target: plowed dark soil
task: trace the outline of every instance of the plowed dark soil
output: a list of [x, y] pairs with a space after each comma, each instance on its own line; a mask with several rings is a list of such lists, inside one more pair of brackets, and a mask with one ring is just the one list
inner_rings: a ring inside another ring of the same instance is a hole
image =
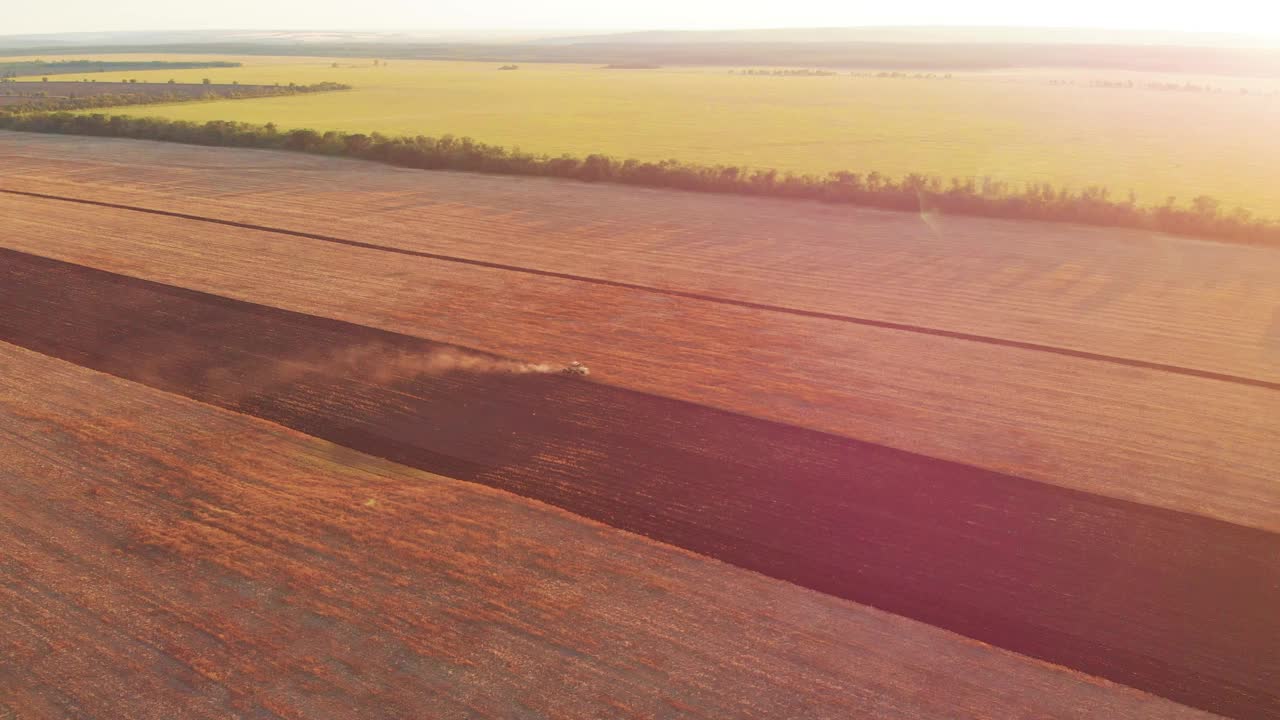
[[704, 554], [1233, 717], [1262, 719], [1280, 713], [1280, 622], [1280, 536], [1195, 516], [1109, 499], [686, 403], [554, 375], [443, 371], [423, 359], [460, 351], [438, 343], [165, 286], [9, 251], [0, 251], [0, 340], [259, 417], [408, 465], [512, 491]]

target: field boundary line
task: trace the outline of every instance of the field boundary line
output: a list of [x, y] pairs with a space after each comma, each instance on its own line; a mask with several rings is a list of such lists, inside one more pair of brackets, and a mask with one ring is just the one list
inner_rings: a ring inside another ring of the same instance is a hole
[[283, 235], [365, 249], [510, 272], [571, 281], [757, 310], [990, 345], [1025, 350], [1259, 388], [1280, 391], [1280, 382], [1086, 351], [1063, 347], [862, 317], [728, 298], [686, 290], [664, 288], [641, 284], [430, 252], [382, 245], [321, 234], [185, 213], [82, 198], [0, 188], [0, 193], [4, 194], [115, 209]]

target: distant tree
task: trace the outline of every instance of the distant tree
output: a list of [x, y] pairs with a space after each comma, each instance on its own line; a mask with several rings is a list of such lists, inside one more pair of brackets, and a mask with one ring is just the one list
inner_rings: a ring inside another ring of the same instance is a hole
[[289, 132], [284, 142], [284, 148], [299, 151], [308, 151], [313, 149], [320, 145], [322, 139], [320, 134], [313, 130], [305, 129], [300, 129]]
[[369, 136], [362, 134], [351, 134], [342, 138], [346, 155], [354, 156], [360, 156], [372, 147], [372, 140]]
[[[338, 62], [334, 62], [331, 64], [331, 68], [335, 68], [333, 69], [339, 68], [339, 64]], [[376, 65], [376, 60], [375, 63]]]
[[48, 77], [42, 77], [42, 82], [49, 82]]
[[167, 84], [176, 84], [176, 83], [175, 79], [169, 79], [167, 82]]
[[129, 79], [128, 82], [130, 84], [136, 84], [138, 80], [134, 79]]
[[210, 79], [209, 78], [206, 78], [202, 79], [202, 84], [206, 85], [210, 85], [212, 84]]
[[1215, 217], [1219, 215], [1221, 208], [1220, 203], [1217, 199], [1207, 196], [1198, 196], [1192, 200], [1192, 210], [1198, 215], [1206, 217]]

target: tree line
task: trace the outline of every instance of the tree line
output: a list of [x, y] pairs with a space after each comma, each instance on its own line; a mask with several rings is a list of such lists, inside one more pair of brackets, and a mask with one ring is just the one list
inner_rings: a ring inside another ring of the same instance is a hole
[[[804, 77], [831, 77], [841, 74], [833, 70], [813, 69], [749, 69], [729, 70], [729, 75], [761, 76]], [[853, 71], [848, 74], [853, 77], [887, 79], [913, 79], [918, 80], [931, 79], [951, 79], [952, 74], [939, 75], [935, 73], [910, 73], [898, 71], [861, 72]]]
[[[1131, 80], [1116, 81], [1100, 80], [1091, 80], [1086, 87], [1108, 89], [1141, 89], [1164, 92], [1201, 93], [1211, 93], [1220, 94], [1232, 91], [1225, 88], [1206, 84], [1202, 85], [1189, 82], [1178, 83], [1174, 82], [1156, 82], [1136, 83]], [[1238, 87], [1238, 93], [1244, 95], [1256, 94], [1263, 95], [1278, 95], [1280, 91], [1275, 90], [1267, 91], [1259, 89], [1251, 90], [1245, 87]], [[1050, 80], [1048, 84], [1055, 86], [1077, 86], [1076, 80]]]
[[838, 75], [837, 71], [816, 69], [753, 69], [750, 68], [736, 71], [730, 69], [729, 74], [738, 74], [750, 76], [773, 76], [796, 77], [826, 77]]
[[116, 61], [80, 60], [46, 61], [38, 59], [27, 61], [0, 61], [0, 77], [11, 77], [43, 75], [95, 73], [103, 72], [194, 69], [213, 68], [233, 68], [242, 66], [240, 62], [220, 61], [193, 62], [149, 61]]
[[[46, 92], [34, 89], [41, 86], [33, 83], [19, 83], [15, 85], [33, 85], [33, 89], [19, 97], [30, 98], [29, 102], [4, 106], [3, 111], [10, 113], [27, 113], [47, 111], [70, 111], [132, 105], [161, 104], [202, 100], [240, 99], [281, 96], [352, 89], [348, 84], [325, 82], [308, 85], [266, 86], [215, 85], [206, 79], [199, 85], [180, 85], [171, 80], [166, 83], [137, 84], [138, 89], [115, 93], [108, 92], [79, 96], [72, 90], [64, 97], [55, 97]], [[119, 84], [134, 86], [136, 81], [128, 80]]]
[[781, 173], [777, 170], [691, 164], [673, 160], [656, 162], [621, 160], [597, 153], [586, 157], [537, 155], [457, 137], [390, 137], [379, 134], [320, 132], [305, 129], [282, 131], [272, 124], [260, 125], [226, 121], [194, 122], [100, 114], [42, 113], [34, 114], [0, 114], [0, 129], [156, 140], [201, 145], [275, 149], [356, 158], [410, 168], [553, 177], [651, 187], [784, 198], [798, 198], [903, 211], [930, 212], [1132, 228], [1244, 242], [1280, 243], [1280, 222], [1258, 218], [1242, 208], [1226, 213], [1217, 200], [1203, 195], [1182, 206], [1171, 198], [1159, 206], [1140, 206], [1133, 195], [1118, 200], [1104, 187], [1090, 187], [1075, 191], [1038, 182], [1020, 186], [987, 178], [957, 178], [947, 181], [935, 176], [912, 173], [898, 179], [877, 173], [834, 172], [824, 176]]

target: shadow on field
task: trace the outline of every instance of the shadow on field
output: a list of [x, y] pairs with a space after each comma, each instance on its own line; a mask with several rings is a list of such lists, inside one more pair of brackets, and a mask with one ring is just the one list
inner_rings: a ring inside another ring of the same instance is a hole
[[852, 440], [558, 375], [555, 367], [530, 365], [411, 337], [217, 297], [0, 249], [0, 340], [274, 422], [362, 451], [436, 473], [497, 487], [755, 571], [933, 624], [990, 643], [1236, 718], [1280, 716], [1280, 536], [1204, 518], [1096, 496]]

